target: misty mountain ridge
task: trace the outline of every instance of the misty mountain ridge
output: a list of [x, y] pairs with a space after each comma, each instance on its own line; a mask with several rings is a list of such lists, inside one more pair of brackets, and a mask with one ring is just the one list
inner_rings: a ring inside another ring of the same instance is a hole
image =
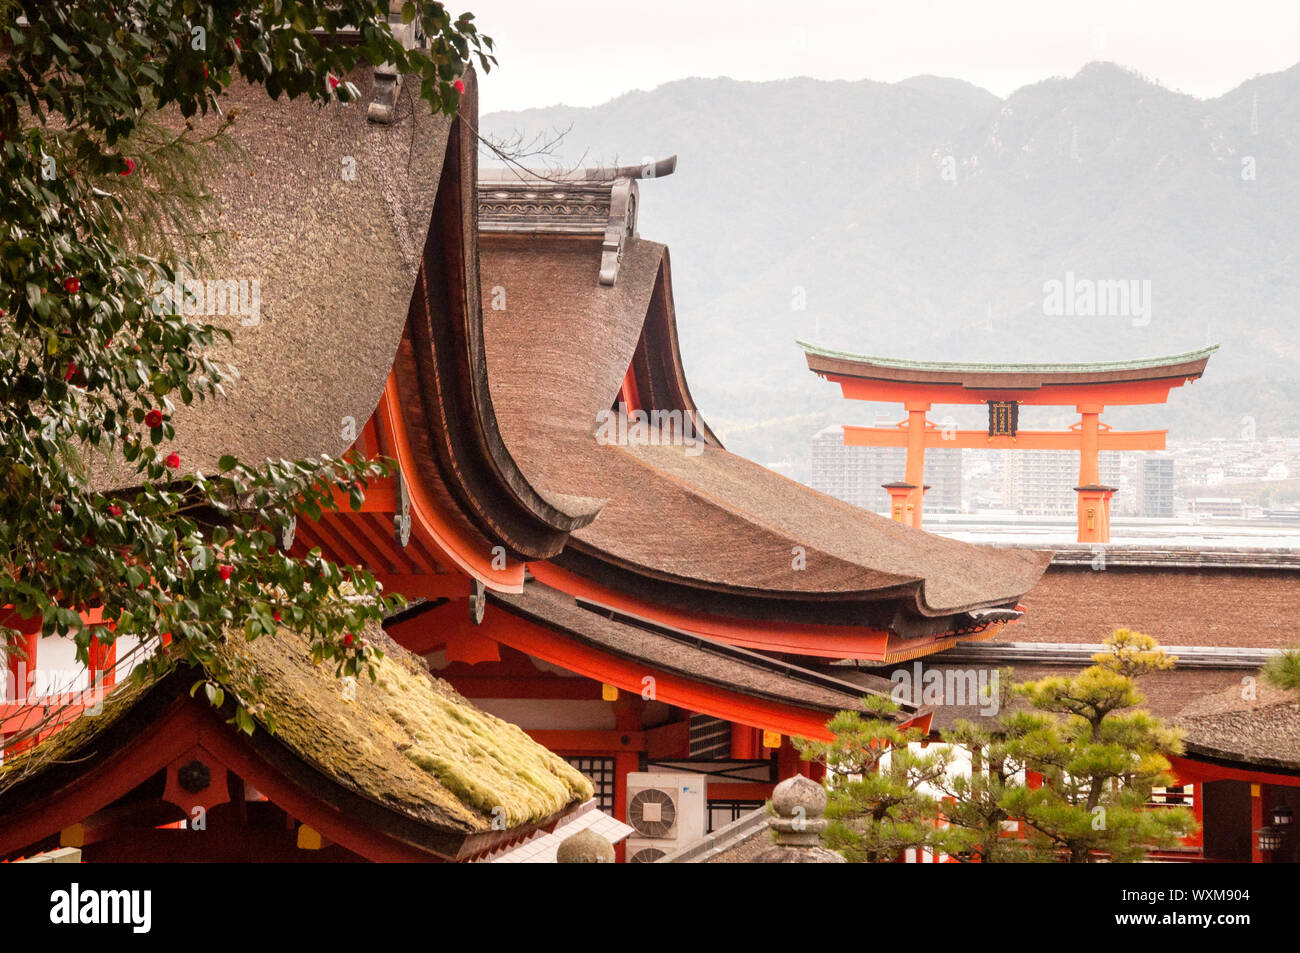
[[[1108, 419], [1120, 426], [1169, 426], [1172, 439], [1236, 434], [1243, 414], [1256, 418], [1260, 434], [1300, 435], [1300, 342], [1292, 319], [1300, 278], [1300, 94], [1300, 67], [1255, 78], [1210, 101], [1173, 92], [1113, 63], [1092, 63], [1070, 78], [1047, 79], [1001, 98], [961, 80], [921, 75], [901, 82], [681, 80], [593, 107], [557, 107], [485, 115], [479, 127], [490, 138], [531, 137], [570, 127], [551, 160], [558, 165], [627, 163], [677, 153], [680, 166], [670, 179], [642, 182], [640, 234], [671, 246], [681, 344], [693, 394], [734, 450], [764, 459], [807, 452], [807, 438], [828, 422], [869, 422], [873, 408], [852, 407], [808, 371], [794, 340], [891, 357], [973, 361], [1081, 361], [1149, 357], [1220, 343], [1204, 380], [1173, 394], [1168, 409], [1114, 411]], [[1052, 294], [1067, 286], [1080, 292], [1079, 307], [1053, 307]], [[1119, 284], [1136, 295], [1123, 309]]]

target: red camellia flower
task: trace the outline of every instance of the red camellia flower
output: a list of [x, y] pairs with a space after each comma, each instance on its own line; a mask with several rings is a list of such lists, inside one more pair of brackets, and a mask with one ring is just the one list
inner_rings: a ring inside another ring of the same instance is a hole
[[148, 427], [152, 429], [160, 426], [163, 421], [163, 415], [161, 411], [154, 409], [148, 412], [145, 417], [145, 422]]
[[337, 78], [332, 75], [328, 76], [328, 81], [331, 91], [338, 87], [340, 82], [338, 78]]
[[465, 84], [461, 79], [457, 79], [453, 84], [458, 93], [464, 93], [465, 89]]
[[113, 516], [117, 517], [122, 515], [122, 510], [119, 506], [115, 505], [110, 505], [107, 509], [108, 513]]
[[277, 609], [273, 611], [273, 619], [277, 622], [281, 621], [282, 617], [281, 612]]
[[348, 633], [344, 636], [343, 641], [344, 646], [351, 647], [355, 639], [354, 633]]
[[126, 165], [126, 169], [120, 175], [130, 175], [134, 171], [135, 165], [134, 161], [128, 157], [125, 161]]
[[222, 581], [228, 581], [234, 568], [228, 564], [222, 564], [218, 566], [218, 573]]
[[165, 466], [172, 469], [178, 468], [180, 464], [180, 459], [177, 453], [173, 452], [164, 459]]
[[78, 277], [69, 277], [63, 282], [63, 286], [66, 292], [70, 294], [74, 294], [78, 293], [80, 286]]

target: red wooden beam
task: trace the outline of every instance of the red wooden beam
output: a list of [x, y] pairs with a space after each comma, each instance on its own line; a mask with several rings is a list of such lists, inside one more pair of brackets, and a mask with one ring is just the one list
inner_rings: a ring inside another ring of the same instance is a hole
[[1180, 783], [1185, 783], [1227, 780], [1243, 781], [1250, 783], [1300, 787], [1300, 776], [1275, 773], [1263, 768], [1235, 767], [1197, 760], [1194, 756], [1168, 756], [1172, 772]]
[[[926, 449], [963, 448], [977, 449], [1062, 450], [1080, 450], [1082, 433], [1077, 430], [1055, 431], [1020, 431], [1014, 436], [989, 436], [986, 430], [944, 430], [937, 428], [926, 428], [924, 444]], [[1097, 436], [1100, 451], [1162, 450], [1166, 448], [1167, 430], [1131, 431], [1102, 430]], [[908, 427], [878, 428], [845, 425], [844, 430], [844, 446], [906, 447], [908, 443]]]
[[364, 489], [364, 495], [360, 511], [352, 508], [350, 494], [335, 488], [331, 488], [331, 494], [340, 512], [382, 513], [391, 514], [397, 511], [396, 477], [386, 477], [371, 480]]
[[[553, 676], [534, 678], [450, 675], [445, 672], [435, 672], [438, 676], [451, 684], [460, 694], [472, 700], [493, 698], [534, 699], [601, 700], [601, 684], [590, 679]], [[393, 637], [405, 647], [409, 648], [401, 638]]]
[[497, 606], [490, 606], [482, 627], [488, 635], [502, 643], [530, 655], [606, 684], [611, 684], [638, 698], [647, 675], [655, 679], [655, 700], [689, 710], [788, 734], [797, 734], [820, 740], [828, 740], [832, 737], [825, 727], [828, 715], [822, 712], [746, 695], [734, 690], [696, 681], [688, 677], [654, 668], [639, 662], [610, 655], [596, 648], [578, 643], [570, 637], [514, 616]]
[[643, 731], [588, 730], [526, 729], [526, 733], [535, 741], [554, 752], [566, 754], [613, 753], [625, 751], [643, 752], [647, 747], [646, 735]]
[[436, 551], [444, 555], [448, 562], [489, 588], [505, 592], [521, 592], [523, 587], [524, 566], [521, 562], [501, 568], [494, 566], [492, 553], [484, 548], [482, 540], [470, 534], [446, 514], [435, 499], [418, 478], [420, 469], [409, 439], [400, 408], [400, 396], [395, 375], [390, 373], [380, 403], [373, 416], [380, 445], [380, 451], [396, 459], [403, 473], [408, 475], [407, 486], [409, 493], [413, 535], [420, 534], [428, 538]]
[[881, 661], [886, 657], [888, 634], [885, 630], [851, 626], [791, 623], [730, 618], [668, 607], [611, 589], [545, 562], [530, 564], [530, 570], [541, 583], [571, 595], [714, 640], [757, 650], [843, 659], [848, 658]]
[[[441, 598], [464, 599], [472, 593], [472, 584], [469, 578], [457, 572], [439, 574], [429, 573], [399, 574], [371, 571], [376, 580], [383, 584], [385, 592], [398, 592], [410, 599], [419, 598], [434, 599]], [[467, 605], [463, 610], [468, 614]]]
[[371, 513], [356, 515], [348, 522], [352, 532], [363, 537], [371, 544], [371, 548], [381, 553], [386, 563], [385, 570], [400, 573], [435, 572], [439, 569], [433, 561], [420, 559], [419, 554], [409, 548], [404, 549], [397, 539], [391, 518]]
[[1023, 405], [1064, 406], [1093, 402], [1114, 405], [1160, 404], [1167, 402], [1171, 389], [1187, 382], [1183, 377], [1159, 380], [1084, 384], [1046, 385], [1036, 388], [1003, 388], [965, 387], [959, 384], [911, 383], [849, 377], [826, 373], [825, 380], [840, 384], [843, 396], [849, 399], [894, 403], [921, 401], [937, 404], [980, 404], [989, 401], [1017, 401]]

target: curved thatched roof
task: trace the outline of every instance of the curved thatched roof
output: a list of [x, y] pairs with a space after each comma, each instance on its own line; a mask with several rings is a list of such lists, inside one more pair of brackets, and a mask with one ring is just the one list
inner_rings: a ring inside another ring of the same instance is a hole
[[[223, 251], [194, 279], [257, 283], [261, 305], [255, 314], [204, 315], [204, 319], [233, 332], [233, 342], [214, 347], [211, 357], [236, 368], [240, 378], [224, 386], [227, 396], [176, 410], [176, 445], [185, 469], [211, 470], [227, 452], [253, 463], [268, 457], [293, 459], [339, 454], [351, 444], [379, 401], [404, 328], [447, 147], [451, 118], [436, 115], [405, 88], [398, 103], [402, 121], [388, 126], [366, 121], [366, 105], [373, 92], [373, 68], [358, 67], [348, 78], [361, 91], [361, 102], [316, 104], [305, 100], [269, 99], [264, 89], [238, 81], [219, 99], [223, 113], [236, 116], [228, 132], [240, 154], [206, 178], [231, 237]], [[201, 131], [221, 121], [211, 114], [194, 122]]]
[[[592, 524], [574, 531], [559, 564], [583, 555], [590, 558], [572, 568], [584, 575], [598, 562], [620, 573], [686, 589], [756, 598], [780, 616], [772, 599], [818, 601], [818, 621], [827, 621], [825, 602], [902, 600], [916, 616], [942, 617], [984, 607], [1012, 605], [1033, 586], [1049, 560], [1048, 554], [977, 547], [914, 530], [803, 487], [726, 451], [705, 426], [699, 426], [700, 446], [599, 445], [595, 438], [599, 413], [609, 409], [631, 364], [642, 405], [649, 410], [694, 411], [677, 355], [666, 247], [643, 239], [627, 238], [615, 286], [599, 284], [600, 245], [567, 237], [516, 236], [482, 235], [481, 270], [488, 366], [501, 434], [531, 481], [552, 491], [608, 500]], [[883, 606], [854, 616], [856, 623], [892, 624], [893, 610]], [[489, 307], [500, 288], [507, 297], [504, 311]], [[791, 558], [797, 551], [806, 556], [800, 569]]]

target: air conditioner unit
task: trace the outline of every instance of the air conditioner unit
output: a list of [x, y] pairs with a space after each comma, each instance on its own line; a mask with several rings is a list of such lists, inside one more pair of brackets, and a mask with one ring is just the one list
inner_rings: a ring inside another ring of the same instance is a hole
[[627, 774], [627, 822], [637, 832], [627, 839], [627, 862], [652, 862], [667, 853], [688, 846], [707, 834], [707, 779], [704, 775], [680, 773], [641, 773]]

